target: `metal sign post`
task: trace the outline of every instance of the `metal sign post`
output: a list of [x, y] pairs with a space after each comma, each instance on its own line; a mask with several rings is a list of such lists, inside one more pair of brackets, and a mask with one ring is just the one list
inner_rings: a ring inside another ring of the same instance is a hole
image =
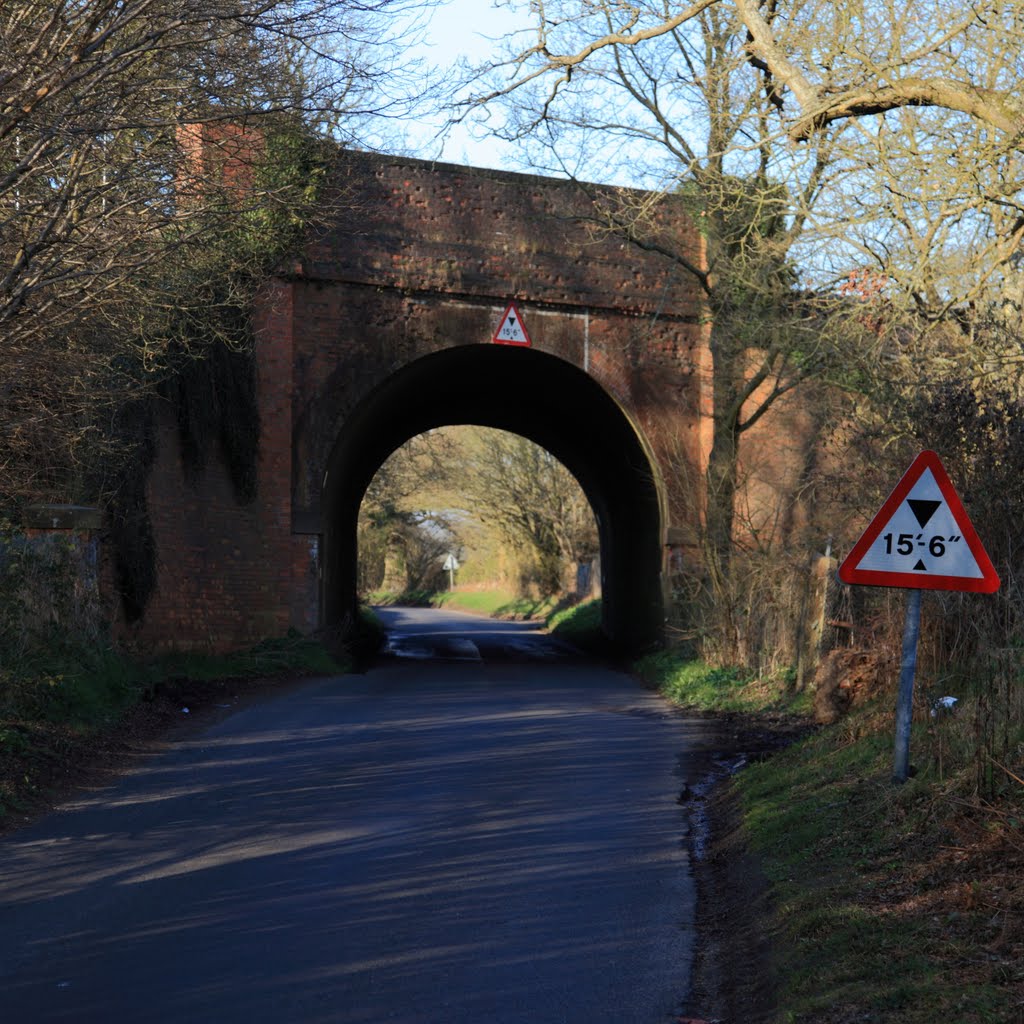
[[442, 568], [448, 572], [449, 578], [449, 590], [454, 590], [454, 571], [459, 568], [459, 564], [453, 553], [448, 553], [443, 562]]
[[909, 776], [909, 755], [912, 718], [913, 695], [920, 628], [922, 593], [920, 589], [908, 590], [905, 618], [895, 726], [895, 745], [893, 779], [897, 783], [904, 783]]

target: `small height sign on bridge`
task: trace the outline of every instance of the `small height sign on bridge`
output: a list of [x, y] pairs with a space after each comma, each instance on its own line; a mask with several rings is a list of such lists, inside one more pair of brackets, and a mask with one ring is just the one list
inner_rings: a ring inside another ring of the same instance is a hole
[[920, 625], [921, 593], [925, 589], [982, 593], [994, 593], [1001, 582], [936, 452], [923, 450], [913, 462], [839, 568], [839, 579], [848, 584], [894, 587], [908, 589], [896, 721], [894, 781], [905, 782], [909, 774], [909, 748], [914, 680]]
[[494, 343], [528, 347], [532, 344], [521, 315], [514, 302], [510, 302], [506, 308], [498, 327], [492, 339]]

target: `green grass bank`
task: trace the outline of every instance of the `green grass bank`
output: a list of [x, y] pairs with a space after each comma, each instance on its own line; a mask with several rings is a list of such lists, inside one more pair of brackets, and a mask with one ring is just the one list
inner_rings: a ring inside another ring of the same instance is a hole
[[[999, 757], [978, 748], [986, 687], [964, 680], [957, 712], [933, 717], [923, 693], [918, 702], [911, 747], [915, 776], [903, 786], [892, 783], [895, 695], [890, 689], [876, 694], [831, 726], [819, 727], [772, 757], [743, 769], [729, 784], [741, 813], [746, 840], [767, 878], [774, 929], [772, 939], [778, 996], [776, 1020], [788, 1024], [938, 1024], [1021, 1024], [1024, 1019], [1024, 740], [1019, 714], [1006, 716], [1006, 742]], [[788, 679], [762, 680], [661, 652], [639, 661], [636, 672], [678, 704], [707, 712], [807, 714], [809, 696], [792, 692]]]

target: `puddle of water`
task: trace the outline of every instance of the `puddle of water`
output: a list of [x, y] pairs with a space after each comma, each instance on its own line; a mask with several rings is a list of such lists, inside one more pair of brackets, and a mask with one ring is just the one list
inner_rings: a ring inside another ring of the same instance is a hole
[[728, 757], [717, 757], [712, 760], [713, 767], [698, 778], [696, 782], [685, 787], [678, 801], [689, 806], [689, 824], [688, 835], [690, 851], [695, 862], [703, 861], [706, 857], [711, 836], [711, 823], [708, 808], [708, 799], [715, 787], [745, 767], [748, 761], [747, 755], [732, 755]]
[[462, 638], [441, 638], [428, 645], [409, 634], [390, 634], [381, 652], [397, 657], [418, 660], [444, 659], [451, 660], [482, 661], [478, 648], [472, 641]]

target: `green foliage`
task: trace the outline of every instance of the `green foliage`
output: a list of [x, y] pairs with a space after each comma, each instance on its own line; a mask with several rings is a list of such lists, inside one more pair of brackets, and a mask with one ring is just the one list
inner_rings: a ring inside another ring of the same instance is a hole
[[195, 680], [250, 679], [298, 672], [324, 674], [335, 674], [347, 670], [347, 665], [325, 649], [319, 641], [292, 632], [284, 637], [267, 639], [247, 650], [221, 655], [212, 655], [190, 652], [167, 654], [143, 666], [141, 671], [150, 689], [167, 680], [179, 678]]
[[147, 662], [137, 661], [107, 647], [60, 641], [57, 637], [47, 647], [19, 660], [18, 664], [5, 666], [0, 677], [0, 718], [10, 721], [62, 723], [84, 728], [110, 724], [125, 710], [172, 680], [208, 681], [231, 679], [254, 679], [282, 674], [309, 673], [337, 674], [348, 667], [332, 655], [317, 641], [292, 634], [281, 638], [268, 639], [247, 650], [223, 655], [210, 655], [187, 652], [169, 653]]
[[249, 650], [219, 657], [175, 652], [145, 663], [95, 643], [73, 642], [54, 632], [49, 641], [13, 661], [6, 657], [0, 666], [0, 820], [11, 810], [24, 806], [42, 791], [47, 779], [66, 776], [69, 752], [87, 749], [103, 731], [114, 727], [139, 703], [160, 700], [177, 702], [183, 692], [192, 694], [190, 702], [209, 703], [228, 680], [251, 680], [314, 674], [333, 675], [349, 670], [349, 659], [338, 660], [317, 641], [294, 634], [264, 641]]
[[137, 701], [144, 689], [144, 676], [124, 658], [108, 649], [55, 642], [44, 656], [23, 659], [13, 671], [6, 672], [0, 680], [0, 716], [30, 726], [35, 723], [68, 724], [78, 729], [110, 724], [122, 712]]
[[411, 589], [398, 592], [394, 591], [377, 590], [364, 595], [363, 599], [369, 605], [384, 606], [433, 607], [439, 598], [438, 592], [432, 591]]
[[556, 610], [548, 618], [546, 624], [552, 632], [560, 630], [564, 631], [579, 627], [588, 628], [601, 623], [601, 603], [600, 598]]
[[655, 686], [665, 696], [676, 703], [705, 710], [737, 710], [750, 707], [754, 699], [745, 694], [745, 689], [755, 678], [747, 671], [733, 667], [712, 667], [699, 660], [687, 660], [671, 650], [663, 650], [644, 656], [634, 666], [641, 678]]
[[269, 270], [299, 244], [310, 222], [311, 216], [326, 181], [330, 144], [314, 135], [300, 124], [281, 122], [263, 134], [264, 156], [255, 166], [255, 191], [261, 200], [242, 212], [227, 241], [227, 249], [243, 253], [243, 263], [252, 262], [264, 270]]

